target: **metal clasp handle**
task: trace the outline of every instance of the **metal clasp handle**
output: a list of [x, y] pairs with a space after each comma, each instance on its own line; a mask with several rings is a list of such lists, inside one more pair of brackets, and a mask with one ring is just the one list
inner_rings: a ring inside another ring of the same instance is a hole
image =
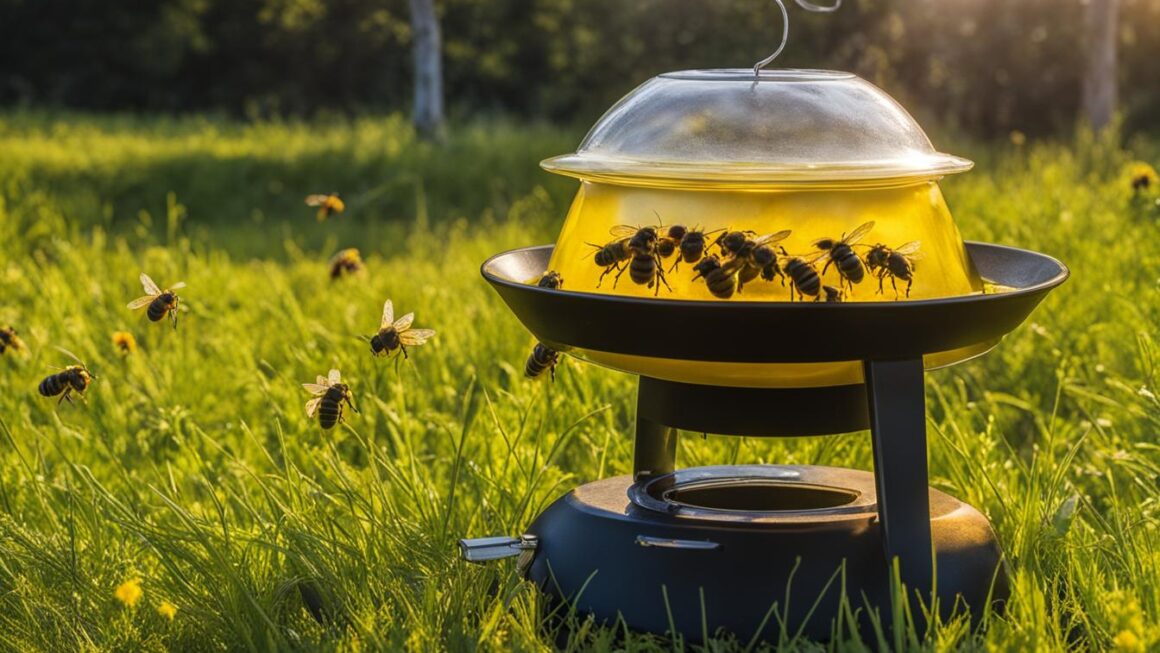
[[722, 548], [719, 543], [707, 540], [686, 540], [639, 535], [634, 542], [638, 545], [647, 548], [661, 548], [704, 551], [709, 550], [716, 550]]
[[[758, 62], [753, 67], [755, 81], [759, 78], [760, 70], [775, 60], [783, 51], [787, 45], [789, 34], [789, 17], [788, 12], [782, 0], [773, 0], [781, 12], [783, 26], [781, 42], [778, 47], [772, 54]], [[834, 4], [828, 6], [815, 4], [809, 0], [795, 0], [798, 6], [808, 11], [819, 13], [831, 13], [837, 11], [841, 6], [843, 0], [834, 0]]]
[[500, 536], [479, 538], [465, 538], [459, 540], [460, 554], [465, 561], [476, 563], [483, 563], [491, 561], [520, 555], [523, 551], [534, 551], [538, 545], [538, 538], [532, 535], [523, 535], [519, 537]]

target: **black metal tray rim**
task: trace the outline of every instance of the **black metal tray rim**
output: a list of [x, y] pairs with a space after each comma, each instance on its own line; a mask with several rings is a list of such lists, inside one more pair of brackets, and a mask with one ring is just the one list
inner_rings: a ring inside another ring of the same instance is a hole
[[542, 245], [519, 248], [499, 253], [487, 259], [481, 266], [481, 273], [490, 283], [531, 292], [582, 298], [613, 304], [637, 304], [644, 302], [654, 305], [675, 308], [699, 308], [727, 307], [732, 310], [761, 311], [776, 307], [780, 310], [813, 310], [852, 311], [869, 308], [881, 309], [884, 304], [904, 310], [978, 302], [998, 298], [1009, 298], [1039, 293], [1062, 284], [1070, 275], [1070, 269], [1059, 260], [1049, 255], [1015, 247], [977, 241], [964, 241], [969, 251], [974, 247], [1004, 250], [1039, 259], [1058, 268], [1058, 272], [1050, 278], [1032, 285], [992, 294], [976, 294], [927, 299], [905, 300], [894, 302], [821, 302], [807, 301], [791, 302], [698, 300], [635, 297], [580, 291], [544, 288], [498, 275], [488, 269], [499, 259], [523, 252], [552, 249], [554, 245]]

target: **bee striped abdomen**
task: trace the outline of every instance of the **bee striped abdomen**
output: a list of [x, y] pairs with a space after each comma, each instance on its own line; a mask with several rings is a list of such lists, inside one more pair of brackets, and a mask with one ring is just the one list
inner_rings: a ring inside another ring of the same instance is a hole
[[860, 283], [864, 277], [864, 270], [862, 262], [860, 258], [849, 245], [840, 244], [832, 250], [832, 258], [837, 266], [842, 276], [853, 283]]
[[320, 426], [324, 429], [328, 429], [333, 428], [342, 417], [342, 402], [346, 397], [347, 391], [344, 385], [336, 385], [330, 387], [320, 401], [318, 411]]
[[537, 343], [528, 358], [525, 365], [525, 376], [529, 378], [537, 378], [550, 368], [554, 379], [554, 368], [558, 362], [559, 358], [559, 353], [541, 343]]
[[41, 381], [38, 388], [41, 395], [48, 397], [59, 395], [65, 390], [69, 383], [68, 375], [67, 371], [50, 375]]
[[800, 294], [817, 297], [820, 291], [821, 285], [821, 281], [817, 272], [810, 265], [799, 259], [794, 259], [787, 264], [784, 270], [791, 278], [794, 286]]
[[910, 281], [913, 275], [913, 268], [911, 264], [905, 256], [895, 253], [891, 253], [887, 260], [887, 266], [891, 274], [903, 280]]
[[654, 256], [650, 254], [638, 254], [634, 256], [630, 265], [630, 278], [638, 285], [651, 285], [656, 275], [656, 261]]
[[149, 320], [156, 322], [162, 320], [173, 307], [175, 298], [173, 294], [167, 292], [157, 297], [148, 305], [147, 314]]
[[709, 272], [705, 277], [706, 284], [712, 294], [716, 297], [723, 299], [731, 298], [736, 291], [738, 283], [737, 276], [731, 272], [721, 268], [717, 268]]

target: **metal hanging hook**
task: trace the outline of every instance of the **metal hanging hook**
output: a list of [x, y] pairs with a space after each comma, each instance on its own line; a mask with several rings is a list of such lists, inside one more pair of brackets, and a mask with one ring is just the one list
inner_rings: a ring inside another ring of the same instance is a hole
[[[761, 69], [775, 60], [783, 51], [787, 45], [789, 34], [789, 17], [788, 12], [782, 0], [773, 0], [781, 13], [783, 26], [781, 42], [778, 47], [772, 54], [758, 62], [753, 67], [755, 82], [759, 79]], [[833, 5], [819, 5], [809, 0], [795, 0], [796, 4], [803, 9], [817, 13], [831, 13], [837, 11], [841, 6], [843, 0], [835, 0]]]

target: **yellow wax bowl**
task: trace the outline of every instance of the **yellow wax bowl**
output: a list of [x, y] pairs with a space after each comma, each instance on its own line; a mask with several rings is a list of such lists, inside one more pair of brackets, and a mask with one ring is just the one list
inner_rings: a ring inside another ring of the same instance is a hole
[[[720, 300], [690, 262], [678, 262], [680, 254], [656, 258], [659, 270], [642, 283], [633, 281], [631, 257], [610, 268], [596, 263], [598, 248], [625, 239], [623, 227], [657, 227], [661, 238], [672, 224], [708, 232], [703, 257], [730, 258], [714, 241], [729, 231], [747, 232], [750, 240], [789, 230], [774, 246], [783, 274], [744, 280], [729, 302], [789, 302], [796, 283], [783, 269], [795, 258], [810, 264], [821, 276], [817, 298], [853, 302], [889, 302], [961, 296], [984, 291], [984, 282], [976, 272], [936, 182], [942, 177], [971, 169], [972, 162], [936, 151], [916, 121], [882, 90], [850, 73], [804, 70], [761, 71], [728, 69], [666, 73], [646, 82], [616, 104], [594, 126], [575, 153], [545, 160], [541, 165], [548, 171], [578, 178], [582, 182], [560, 234], [549, 267], [564, 278], [563, 290], [673, 299]], [[700, 384], [755, 387], [806, 387], [862, 383], [861, 362], [772, 364], [708, 363], [585, 351], [576, 353], [596, 363], [645, 376]], [[840, 240], [860, 230], [865, 234], [850, 248], [862, 264], [862, 278], [855, 284], [816, 243], [822, 239]], [[868, 256], [876, 245], [911, 253], [909, 280], [887, 266], [867, 267]], [[994, 342], [926, 357], [927, 368], [952, 364], [986, 351]], [[815, 301], [813, 293], [797, 300]], [[769, 334], [790, 339], [794, 334]]]

